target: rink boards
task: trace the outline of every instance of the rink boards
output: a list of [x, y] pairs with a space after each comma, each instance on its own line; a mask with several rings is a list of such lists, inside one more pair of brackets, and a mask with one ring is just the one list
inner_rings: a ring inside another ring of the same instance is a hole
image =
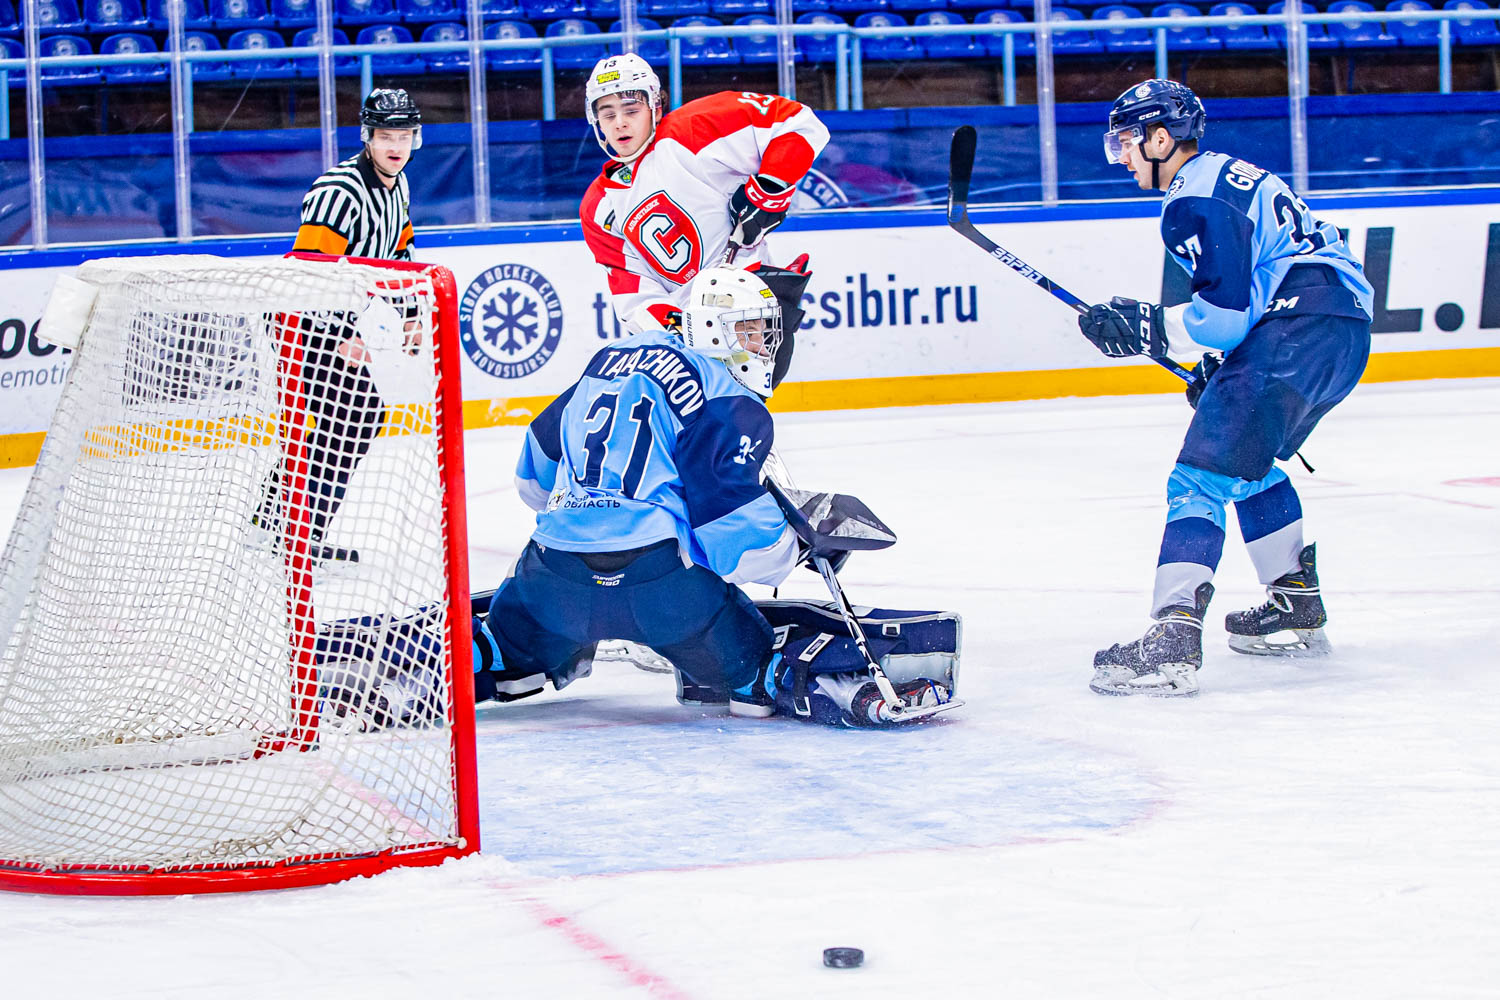
[[[947, 229], [940, 211], [825, 212], [794, 219], [770, 238], [778, 260], [809, 252], [813, 270], [791, 375], [772, 402], [781, 411], [1175, 391], [1180, 383], [1148, 363], [1107, 361], [1078, 335], [1073, 311]], [[602, 269], [594, 262], [575, 223], [419, 235], [417, 257], [452, 269], [459, 288], [466, 427], [524, 422], [573, 381], [592, 353], [623, 336], [609, 303]], [[1318, 198], [1314, 211], [1343, 229], [1376, 290], [1375, 343], [1367, 381], [1500, 375], [1500, 215], [1490, 190]], [[975, 222], [1000, 245], [1086, 301], [1118, 296], [1180, 302], [1186, 280], [1162, 253], [1154, 200], [975, 212]], [[0, 265], [11, 271], [0, 307], [0, 467], [33, 462], [67, 369], [68, 353], [38, 341], [33, 330], [55, 278], [91, 256], [184, 252], [271, 258], [290, 247], [284, 238], [83, 248], [0, 255]]]

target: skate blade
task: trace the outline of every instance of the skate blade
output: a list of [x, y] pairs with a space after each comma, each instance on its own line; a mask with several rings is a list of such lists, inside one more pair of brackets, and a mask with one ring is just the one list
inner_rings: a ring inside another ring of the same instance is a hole
[[945, 702], [917, 707], [906, 708], [898, 715], [883, 725], [904, 724], [910, 722], [919, 721], [950, 710], [964, 706], [965, 702], [961, 699], [951, 698]]
[[[1330, 655], [1332, 648], [1322, 628], [1307, 629], [1287, 629], [1265, 636], [1251, 636], [1228, 634], [1229, 647], [1235, 652], [1251, 655], [1297, 658], [1316, 658]], [[1285, 641], [1276, 641], [1278, 637], [1290, 637]]]
[[1096, 673], [1089, 686], [1091, 691], [1104, 696], [1142, 696], [1160, 698], [1195, 697], [1199, 692], [1196, 670], [1191, 663], [1162, 664], [1158, 673], [1145, 678], [1124, 667], [1096, 667]]

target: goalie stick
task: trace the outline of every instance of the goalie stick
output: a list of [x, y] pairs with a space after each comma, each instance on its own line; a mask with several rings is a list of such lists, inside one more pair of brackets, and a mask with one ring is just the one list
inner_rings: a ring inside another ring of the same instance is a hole
[[[950, 167], [947, 221], [951, 228], [995, 259], [1082, 314], [1088, 312], [1090, 306], [1009, 251], [990, 240], [977, 230], [968, 217], [968, 198], [977, 143], [977, 133], [973, 126], [965, 125], [954, 131], [950, 151]], [[1170, 358], [1159, 357], [1151, 359], [1184, 382], [1192, 383], [1196, 380], [1194, 374]]]

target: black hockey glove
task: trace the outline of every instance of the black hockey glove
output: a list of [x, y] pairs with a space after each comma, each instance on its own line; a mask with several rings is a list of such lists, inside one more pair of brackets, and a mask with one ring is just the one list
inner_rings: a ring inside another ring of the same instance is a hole
[[735, 191], [730, 200], [729, 211], [732, 228], [730, 243], [736, 247], [747, 248], [755, 246], [772, 230], [783, 222], [796, 190], [783, 182], [763, 174], [750, 177], [742, 188]]
[[1196, 410], [1200, 397], [1205, 390], [1210, 380], [1222, 364], [1221, 356], [1211, 353], [1204, 353], [1201, 362], [1189, 369], [1193, 376], [1193, 380], [1187, 383], [1185, 391], [1187, 400], [1192, 408]]
[[1124, 357], [1144, 354], [1153, 358], [1165, 357], [1167, 353], [1167, 342], [1161, 306], [1116, 296], [1107, 304], [1097, 304], [1090, 307], [1087, 313], [1080, 314], [1078, 321], [1081, 332], [1104, 354], [1111, 357]]

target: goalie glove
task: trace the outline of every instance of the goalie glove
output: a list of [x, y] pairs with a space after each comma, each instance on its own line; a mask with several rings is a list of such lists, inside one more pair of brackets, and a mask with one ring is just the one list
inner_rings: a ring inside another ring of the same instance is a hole
[[1144, 354], [1153, 358], [1165, 357], [1169, 348], [1161, 306], [1116, 296], [1107, 304], [1096, 304], [1079, 316], [1078, 323], [1083, 335], [1108, 357], [1124, 357]]
[[1211, 353], [1204, 353], [1201, 362], [1189, 369], [1193, 377], [1192, 381], [1187, 383], [1185, 393], [1187, 400], [1192, 408], [1196, 410], [1201, 396], [1207, 387], [1208, 383], [1222, 364], [1222, 359], [1218, 355]]
[[728, 208], [732, 226], [731, 245], [741, 248], [750, 248], [761, 242], [768, 233], [783, 222], [796, 190], [780, 180], [761, 174], [749, 178], [743, 187], [733, 193]]

